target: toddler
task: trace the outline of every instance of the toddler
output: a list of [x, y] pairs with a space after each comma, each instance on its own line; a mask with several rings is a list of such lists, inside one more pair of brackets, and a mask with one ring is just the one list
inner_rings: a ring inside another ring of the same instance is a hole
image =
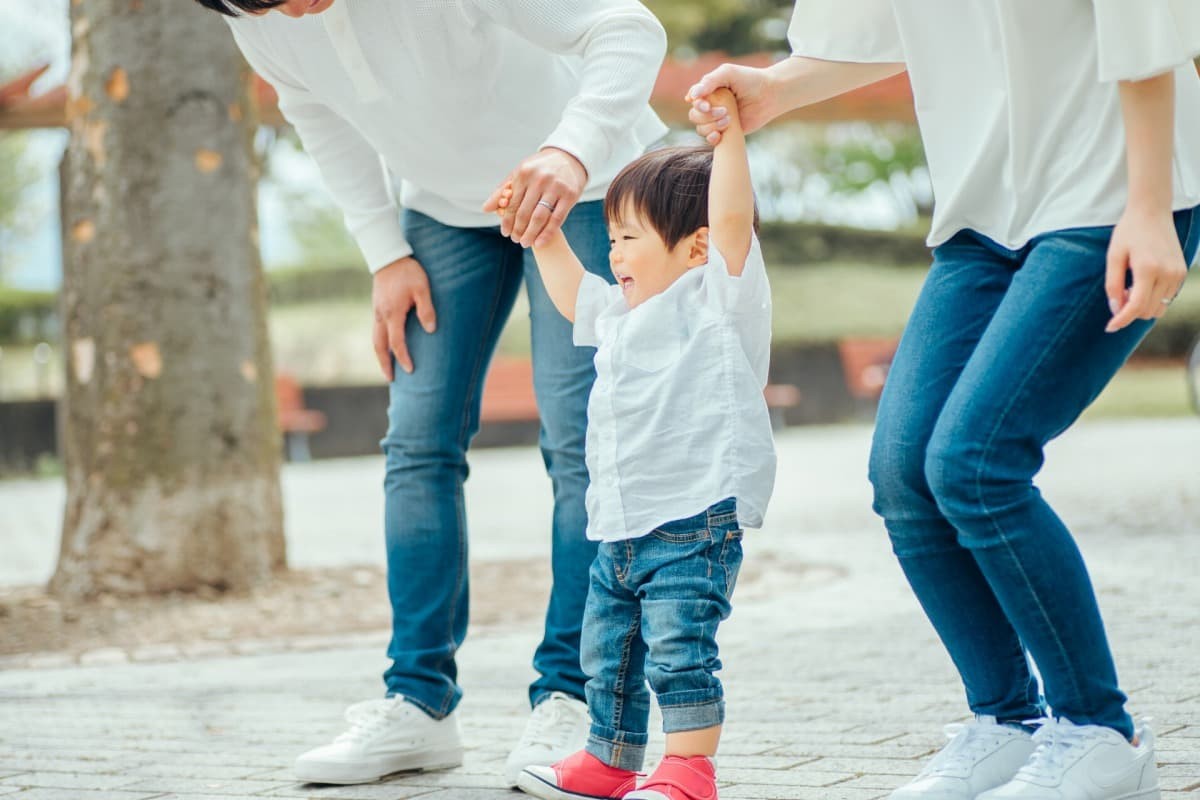
[[[561, 233], [533, 251], [544, 283], [556, 308], [572, 323], [576, 345], [595, 347], [596, 380], [589, 401], [586, 458], [591, 480], [587, 495], [588, 537], [601, 543], [592, 567], [582, 635], [582, 659], [591, 726], [586, 748], [550, 767], [528, 766], [518, 780], [523, 791], [550, 800], [569, 798], [644, 800], [715, 800], [714, 761], [725, 712], [715, 631], [730, 612], [730, 600], [742, 558], [742, 527], [759, 527], [774, 483], [775, 460], [769, 416], [762, 393], [767, 380], [771, 326], [769, 286], [755, 230], [757, 220], [744, 139], [735, 120], [716, 148], [660, 148], [631, 163], [613, 182], [605, 200], [615, 286], [584, 270]], [[666, 757], [639, 788], [636, 783], [646, 748], [650, 702], [647, 681], [658, 699], [666, 734]], [[509, 211], [511, 190], [501, 193], [500, 214]]]

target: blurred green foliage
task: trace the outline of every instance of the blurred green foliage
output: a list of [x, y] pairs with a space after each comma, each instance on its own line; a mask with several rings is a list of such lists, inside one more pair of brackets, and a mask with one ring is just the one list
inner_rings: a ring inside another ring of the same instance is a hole
[[675, 55], [684, 56], [705, 51], [718, 50], [733, 55], [767, 51], [772, 52], [786, 49], [786, 31], [794, 0], [644, 0], [646, 5], [657, 15], [667, 30], [670, 52]]

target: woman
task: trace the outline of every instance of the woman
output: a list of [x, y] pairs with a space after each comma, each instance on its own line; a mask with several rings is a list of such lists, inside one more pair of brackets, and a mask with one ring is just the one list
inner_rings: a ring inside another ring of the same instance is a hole
[[[1200, 82], [1191, 60], [1200, 50], [1200, 5], [1183, 0], [1062, 0], [1052, 3], [1001, 0], [799, 0], [789, 33], [795, 57], [760, 71], [725, 65], [694, 86], [691, 118], [710, 142], [719, 139], [727, 115], [704, 99], [722, 85], [733, 90], [747, 131], [789, 111], [908, 69], [937, 200], [932, 225], [933, 265], [897, 352], [880, 405], [869, 470], [876, 500], [902, 568], [962, 677], [975, 722], [954, 728], [951, 741], [896, 798], [1056, 798], [1064, 800], [1159, 797], [1151, 732], [1128, 716], [1088, 573], [1070, 533], [1033, 485], [1046, 443], [1066, 430], [1102, 390], [1181, 288], [1200, 233]], [[1040, 669], [1046, 697], [1040, 697], [1025, 651]]]

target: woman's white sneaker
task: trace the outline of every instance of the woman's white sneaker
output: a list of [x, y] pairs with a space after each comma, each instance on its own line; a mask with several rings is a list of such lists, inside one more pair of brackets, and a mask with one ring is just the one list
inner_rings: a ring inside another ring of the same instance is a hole
[[550, 766], [582, 749], [586, 742], [590, 721], [586, 703], [562, 692], [553, 692], [538, 704], [532, 711], [521, 739], [506, 760], [505, 775], [508, 787], [517, 787], [522, 771], [529, 766]]
[[1011, 781], [979, 796], [979, 800], [1160, 800], [1154, 752], [1154, 734], [1144, 723], [1138, 732], [1138, 746], [1134, 747], [1119, 733], [1107, 727], [1091, 725], [1075, 725], [1066, 720], [1047, 720], [1034, 735], [1036, 750]]
[[457, 718], [452, 714], [437, 721], [399, 696], [360, 702], [348, 708], [345, 715], [350, 727], [330, 744], [311, 750], [298, 757], [294, 765], [294, 775], [300, 781], [331, 784], [351, 784], [372, 782], [395, 772], [444, 769], [460, 766], [462, 762], [461, 735]]
[[981, 716], [971, 723], [947, 725], [945, 731], [950, 742], [930, 760], [914, 780], [892, 792], [888, 800], [974, 800], [981, 792], [1008, 782], [1028, 760], [1035, 747], [1030, 732], [997, 723], [994, 717]]

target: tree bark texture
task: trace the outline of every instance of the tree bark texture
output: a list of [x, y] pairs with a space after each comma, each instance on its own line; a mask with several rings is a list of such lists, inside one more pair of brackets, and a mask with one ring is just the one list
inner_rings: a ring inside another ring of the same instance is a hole
[[62, 298], [67, 369], [63, 443], [68, 494], [59, 564], [49, 588], [64, 597], [86, 597], [100, 592], [143, 593], [208, 587], [243, 589], [259, 583], [285, 564], [279, 477], [279, 446], [266, 319], [266, 290], [257, 244], [252, 116], [247, 93], [248, 71], [220, 17], [187, 0], [72, 0], [73, 58], [68, 111], [71, 135], [64, 166], [64, 278]]

